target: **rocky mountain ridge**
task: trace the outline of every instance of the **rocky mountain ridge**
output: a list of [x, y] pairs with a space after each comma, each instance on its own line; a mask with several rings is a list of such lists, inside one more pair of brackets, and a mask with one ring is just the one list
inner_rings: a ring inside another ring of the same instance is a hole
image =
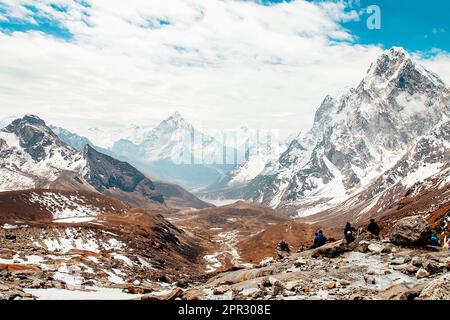
[[[268, 164], [264, 171], [243, 187], [227, 191], [226, 197], [260, 202], [271, 206], [289, 210], [300, 217], [309, 216], [339, 205], [380, 177], [388, 170], [399, 165], [407, 150], [411, 149], [420, 139], [424, 139], [440, 126], [445, 127], [450, 113], [450, 91], [439, 77], [419, 65], [402, 48], [392, 48], [382, 54], [369, 69], [366, 76], [357, 87], [335, 98], [327, 96], [316, 113], [314, 124], [310, 131], [293, 140], [275, 163]], [[441, 146], [448, 149], [448, 136], [438, 136], [441, 141]], [[445, 170], [445, 159], [443, 165], [440, 169]], [[440, 155], [445, 156], [447, 151]]]
[[[142, 173], [128, 163], [121, 161], [97, 151], [91, 145], [85, 145], [81, 152], [62, 141], [38, 116], [27, 115], [21, 119], [17, 119], [0, 131], [0, 169], [2, 174], [0, 178], [0, 190], [6, 191], [39, 188], [47, 188], [69, 190], [81, 190], [96, 191], [117, 199], [124, 200], [141, 207], [150, 206], [156, 203], [164, 204], [164, 195], [156, 189], [155, 184]], [[181, 205], [188, 207], [193, 203], [195, 207], [202, 208], [210, 206], [185, 191]], [[175, 186], [165, 185], [165, 191], [170, 199], [170, 192], [174, 193]]]

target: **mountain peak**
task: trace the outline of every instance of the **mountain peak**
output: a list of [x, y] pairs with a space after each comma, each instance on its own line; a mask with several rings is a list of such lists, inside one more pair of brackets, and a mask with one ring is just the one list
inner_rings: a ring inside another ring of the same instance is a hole
[[177, 119], [179, 120], [183, 119], [183, 118], [180, 112], [177, 111], [173, 113], [169, 118], [170, 119]]
[[409, 55], [403, 48], [399, 47], [395, 47], [383, 52], [379, 58], [371, 66], [368, 73], [368, 77], [372, 78], [377, 77], [381, 78], [385, 80], [390, 79], [394, 75], [404, 66], [407, 61], [411, 62], [411, 59]]
[[46, 124], [44, 120], [43, 120], [39, 117], [35, 115], [29, 114], [28, 114], [20, 118], [16, 119], [13, 121], [11, 123], [7, 128], [12, 127], [17, 127], [18, 125], [22, 125], [26, 124], [33, 125], [41, 127], [46, 127]]
[[[406, 90], [407, 83], [405, 83], [405, 79], [412, 79], [416, 85], [425, 88], [430, 84], [434, 87], [441, 87], [445, 86], [442, 80], [437, 75], [415, 62], [407, 51], [400, 47], [394, 47], [385, 51], [384, 51], [376, 61], [371, 66], [362, 83], [365, 90], [385, 91], [389, 88], [398, 87]], [[417, 88], [409, 88], [412, 89], [417, 90]]]
[[23, 122], [24, 122], [35, 125], [44, 126], [46, 125], [45, 121], [40, 118], [39, 116], [31, 114], [27, 114], [20, 120]]
[[16, 119], [3, 129], [5, 131], [19, 135], [19, 131], [23, 128], [30, 127], [30, 126], [35, 128], [29, 130], [35, 130], [44, 132], [47, 134], [53, 134], [51, 130], [41, 118], [35, 115], [28, 114], [20, 118]]
[[179, 112], [174, 112], [170, 117], [163, 121], [162, 122], [159, 126], [160, 127], [168, 127], [171, 129], [175, 129], [186, 128], [191, 129], [192, 125], [185, 120]]
[[409, 58], [410, 55], [409, 54], [404, 48], [394, 46], [388, 50], [384, 51], [383, 55], [386, 55], [392, 57], [398, 57]]
[[76, 152], [72, 148], [60, 140], [58, 136], [53, 132], [51, 128], [46, 125], [45, 121], [35, 115], [29, 114], [15, 120], [1, 131], [15, 134], [14, 135], [19, 139], [21, 147], [36, 161], [41, 161], [52, 153], [48, 149], [55, 148], [60, 148], [64, 149], [66, 154], [72, 153]]

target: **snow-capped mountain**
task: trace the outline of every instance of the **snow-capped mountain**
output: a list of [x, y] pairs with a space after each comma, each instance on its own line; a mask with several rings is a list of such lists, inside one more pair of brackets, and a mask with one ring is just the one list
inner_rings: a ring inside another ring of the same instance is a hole
[[367, 74], [358, 86], [338, 97], [327, 96], [316, 113], [312, 129], [306, 134], [294, 139], [272, 167], [260, 174], [245, 187], [238, 190], [234, 197], [249, 199], [275, 206], [301, 208], [298, 213], [302, 216], [320, 212], [333, 205], [340, 203], [363, 188], [397, 163], [420, 137], [427, 134], [432, 128], [449, 116], [449, 90], [438, 76], [414, 62], [402, 48], [393, 48], [382, 54], [370, 68]]
[[0, 189], [4, 191], [39, 188], [66, 189], [80, 189], [101, 192], [124, 200], [128, 200], [135, 204], [146, 202], [164, 202], [162, 195], [155, 188], [152, 182], [137, 170], [127, 163], [121, 162], [110, 157], [99, 153], [87, 146], [80, 152], [61, 141], [55, 133], [37, 116], [28, 115], [14, 121], [0, 132]]
[[121, 139], [115, 142], [109, 151], [118, 157], [131, 163], [147, 174], [157, 179], [175, 183], [189, 189], [203, 188], [218, 181], [224, 173], [235, 166], [234, 161], [235, 149], [227, 146], [213, 137], [197, 130], [178, 113], [174, 114], [149, 131], [141, 138], [139, 144], [127, 139]]
[[286, 148], [287, 144], [273, 136], [267, 136], [265, 141], [254, 141], [254, 135], [250, 135], [245, 140], [241, 138], [242, 144], [240, 144], [238, 149], [245, 154], [245, 160], [241, 162], [238, 166], [227, 172], [224, 176], [218, 183], [207, 188], [204, 193], [206, 197], [218, 198], [216, 197], [230, 198], [229, 194], [235, 194], [236, 190], [241, 187], [245, 187], [245, 185], [259, 175], [270, 171], [273, 165], [275, 165], [281, 154]]
[[183, 187], [196, 190], [207, 189], [228, 188], [252, 179], [261, 172], [268, 161], [275, 160], [283, 148], [283, 143], [275, 132], [249, 129], [243, 126], [237, 130], [219, 130], [207, 129], [200, 131], [182, 117], [177, 111], [154, 128], [134, 125], [123, 129], [102, 130], [97, 128], [90, 131], [89, 138], [85, 137], [56, 126], [51, 127], [61, 140], [78, 150], [82, 150], [84, 146], [88, 144], [103, 153], [118, 159], [129, 162], [153, 178], [179, 184]]
[[90, 129], [86, 132], [85, 136], [96, 145], [106, 149], [111, 149], [116, 142], [122, 139], [123, 140], [131, 141], [134, 144], [140, 144], [145, 138], [153, 128], [152, 126], [140, 125], [130, 125], [122, 128], [107, 129], [95, 127]]
[[168, 183], [152, 181], [132, 165], [105, 154], [91, 146], [88, 139], [79, 136], [61, 128], [55, 128], [61, 138], [37, 116], [28, 115], [20, 119], [15, 120], [9, 125], [0, 131], [0, 190], [5, 191], [40, 188], [47, 189], [70, 190], [84, 190], [98, 192], [120, 200], [126, 201], [135, 206], [147, 208], [153, 207], [155, 203], [165, 203], [177, 208], [185, 207], [202, 208], [211, 206], [178, 186]]
[[44, 121], [33, 115], [27, 115], [21, 119], [17, 119], [0, 131], [0, 190], [12, 190], [36, 188], [43, 187], [56, 180], [64, 171], [82, 172], [86, 165], [86, 159], [78, 152], [64, 143], [46, 126]]
[[127, 139], [122, 139], [114, 143], [111, 149], [115, 153], [120, 155], [135, 156], [148, 161], [170, 161], [176, 164], [201, 164], [210, 165], [223, 163], [223, 156], [224, 152], [230, 155], [234, 154], [234, 149], [227, 147], [225, 151], [223, 143], [208, 135], [197, 130], [177, 112], [167, 119], [161, 122], [157, 127], [146, 133], [139, 144]]
[[86, 145], [89, 145], [94, 146], [94, 145], [88, 138], [80, 136], [63, 128], [50, 125], [51, 130], [65, 143], [71, 146], [77, 150], [79, 151], [83, 150]]
[[443, 208], [449, 205], [450, 199], [450, 150], [450, 121], [446, 120], [433, 127], [428, 134], [421, 137], [416, 142], [395, 165], [369, 184], [362, 190], [339, 205], [339, 206], [315, 216], [311, 217], [313, 221], [330, 225], [337, 224], [343, 220], [364, 221], [373, 218], [380, 219], [387, 216], [401, 216], [405, 214], [412, 215], [420, 214], [428, 216], [432, 215], [439, 219], [448, 214], [448, 209]]

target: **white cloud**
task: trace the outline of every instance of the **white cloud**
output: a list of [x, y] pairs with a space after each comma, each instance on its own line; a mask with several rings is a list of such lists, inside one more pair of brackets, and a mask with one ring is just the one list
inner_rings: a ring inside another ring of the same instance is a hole
[[[302, 0], [270, 6], [262, 6], [253, 2], [209, 0], [91, 0], [89, 9], [71, 0], [1, 0], [12, 5], [15, 16], [30, 20], [19, 4], [34, 4], [50, 19], [56, 19], [75, 36], [71, 41], [65, 41], [37, 32], [0, 34], [0, 116], [25, 113], [39, 114], [50, 122], [81, 132], [92, 126], [119, 126], [130, 123], [153, 124], [178, 109], [188, 120], [209, 128], [234, 128], [243, 125], [294, 132], [310, 127], [315, 112], [325, 95], [347, 86], [355, 86], [382, 49], [375, 46], [362, 46], [351, 43], [353, 36], [340, 26], [338, 22], [357, 18], [356, 13], [349, 11], [341, 4], [315, 4]], [[51, 8], [51, 3], [64, 4], [68, 9], [66, 13]]]
[[[418, 61], [426, 67], [433, 71], [437, 73], [440, 77], [447, 85], [450, 84], [450, 53], [435, 48], [424, 54], [416, 54], [415, 57]], [[431, 53], [431, 58], [430, 56]]]

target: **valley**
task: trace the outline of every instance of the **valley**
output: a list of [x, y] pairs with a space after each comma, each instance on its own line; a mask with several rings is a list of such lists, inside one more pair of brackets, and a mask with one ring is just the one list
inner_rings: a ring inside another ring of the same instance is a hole
[[[394, 47], [380, 55], [357, 86], [336, 97], [327, 96], [317, 110], [312, 128], [285, 142], [268, 134], [264, 140], [261, 132], [242, 127], [233, 134], [212, 135], [198, 130], [177, 112], [153, 128], [136, 126], [111, 132], [92, 128], [89, 138], [50, 124], [35, 114], [2, 122], [0, 130], [0, 299], [137, 299], [148, 300], [201, 299], [325, 299], [348, 300], [371, 299], [448, 299], [450, 195], [450, 88], [435, 74], [420, 65], [402, 48]], [[351, 244], [342, 239], [345, 222], [352, 222], [357, 239]], [[320, 229], [329, 240], [322, 248], [313, 248], [313, 238]], [[380, 238], [364, 232], [372, 218], [381, 226]], [[429, 241], [433, 233], [444, 248], [431, 247]]]

